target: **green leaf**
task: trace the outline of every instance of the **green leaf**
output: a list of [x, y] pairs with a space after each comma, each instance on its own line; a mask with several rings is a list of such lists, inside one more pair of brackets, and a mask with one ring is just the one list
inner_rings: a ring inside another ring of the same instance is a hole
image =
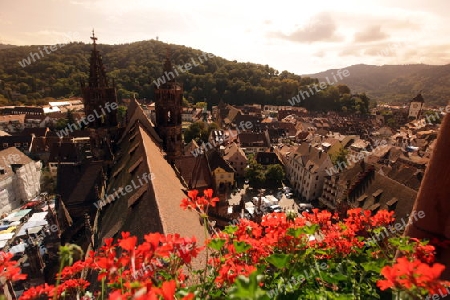
[[312, 224], [314, 225], [302, 227], [304, 231], [305, 234], [309, 234], [311, 235], [313, 234], [318, 230], [319, 226], [318, 224]]
[[234, 225], [230, 225], [226, 226], [224, 230], [221, 231], [228, 234], [230, 234], [230, 235], [235, 233], [238, 229], [238, 227]]
[[245, 252], [250, 249], [251, 249], [251, 245], [245, 242], [241, 241], [234, 241], [233, 244], [236, 250], [236, 253], [240, 254], [241, 253]]
[[216, 239], [212, 239], [209, 243], [208, 246], [213, 249], [219, 251], [221, 250], [225, 243], [225, 240], [223, 239], [214, 238]]
[[329, 283], [336, 284], [337, 284], [341, 281], [346, 281], [348, 280], [348, 276], [346, 276], [340, 273], [333, 274], [329, 274], [325, 272], [322, 272], [321, 275], [322, 279]]
[[266, 292], [262, 290], [259, 286], [259, 284], [264, 276], [258, 274], [257, 272], [253, 272], [248, 279], [242, 275], [238, 276], [233, 286], [230, 290], [228, 294], [228, 298], [231, 299], [254, 300], [270, 300], [270, 299]]
[[361, 263], [361, 265], [367, 273], [368, 272], [373, 272], [377, 274], [379, 274], [381, 271], [382, 267], [386, 264], [386, 260], [382, 260], [384, 261], [372, 261], [364, 263]]
[[268, 262], [274, 265], [275, 267], [280, 268], [284, 268], [288, 263], [290, 261], [291, 255], [287, 254], [272, 254], [266, 258]]
[[287, 235], [291, 236], [295, 238], [299, 238], [300, 236], [304, 231], [303, 232], [302, 228], [288, 228], [287, 233]]

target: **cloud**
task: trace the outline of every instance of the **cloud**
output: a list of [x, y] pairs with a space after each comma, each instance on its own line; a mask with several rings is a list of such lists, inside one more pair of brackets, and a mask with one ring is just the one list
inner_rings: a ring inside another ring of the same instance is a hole
[[381, 31], [381, 30], [380, 26], [372, 26], [368, 28], [367, 28], [363, 31], [355, 33], [354, 40], [356, 42], [367, 42], [378, 41], [383, 40], [389, 37], [389, 35]]
[[317, 52], [313, 54], [313, 56], [317, 57], [321, 57], [320, 58], [325, 56], [326, 55], [325, 51], [321, 50], [317, 51]]
[[336, 34], [337, 26], [330, 14], [326, 13], [321, 13], [312, 18], [306, 26], [299, 28], [293, 32], [289, 34], [285, 34], [281, 32], [275, 32], [269, 33], [269, 37], [279, 38], [301, 43], [328, 42], [333, 42], [342, 41], [342, 37], [341, 37]]
[[361, 46], [355, 45], [351, 45], [353, 46], [348, 46], [343, 48], [339, 53], [339, 56], [342, 57], [346, 56], [355, 57], [359, 57], [363, 55], [363, 50]]
[[375, 56], [392, 57], [397, 56], [400, 51], [408, 46], [405, 42], [401, 41], [397, 41], [397, 42], [392, 41], [392, 42], [381, 43], [381, 44], [371, 46], [368, 48], [364, 50], [364, 55], [371, 56]]

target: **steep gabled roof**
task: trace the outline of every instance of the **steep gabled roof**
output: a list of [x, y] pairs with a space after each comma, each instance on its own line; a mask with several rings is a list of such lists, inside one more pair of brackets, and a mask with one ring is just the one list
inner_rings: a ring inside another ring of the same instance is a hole
[[[117, 197], [111, 203], [104, 207], [99, 218], [99, 228], [98, 235], [99, 241], [108, 237], [116, 237], [120, 231], [128, 231], [142, 240], [144, 235], [150, 232], [159, 232], [167, 234], [177, 233], [185, 237], [196, 236], [198, 243], [203, 244], [203, 229], [195, 212], [185, 211], [180, 208], [180, 201], [186, 197], [184, 188], [174, 170], [164, 158], [164, 154], [159, 144], [160, 140], [150, 122], [136, 102], [132, 100], [127, 114], [128, 124], [117, 145], [119, 149], [109, 176], [108, 185], [106, 194], [110, 195], [121, 189], [125, 189], [127, 185], [131, 191]], [[145, 172], [150, 178], [146, 183], [143, 177]]]
[[235, 171], [223, 158], [216, 149], [210, 149], [210, 150], [206, 152], [206, 155], [209, 167], [211, 171], [212, 172], [218, 168], [222, 168], [223, 169], [227, 172], [235, 172]]
[[233, 142], [225, 148], [225, 152], [223, 157], [225, 160], [229, 160], [230, 158], [236, 154], [243, 156], [246, 160], [247, 158], [244, 152], [237, 144]]
[[238, 136], [239, 141], [242, 147], [251, 146], [249, 147], [257, 145], [261, 147], [270, 147], [270, 144], [267, 138], [266, 133], [268, 132], [240, 132]]
[[200, 155], [196, 157], [192, 156], [185, 156], [176, 158], [174, 163], [185, 183], [189, 189], [196, 189], [201, 190], [213, 186], [213, 182], [206, 157], [204, 155]]

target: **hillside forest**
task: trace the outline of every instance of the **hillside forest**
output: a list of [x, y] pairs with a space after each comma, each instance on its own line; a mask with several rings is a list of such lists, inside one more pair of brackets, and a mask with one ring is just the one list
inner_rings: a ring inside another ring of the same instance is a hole
[[[154, 40], [116, 45], [97, 44], [97, 48], [101, 53], [110, 84], [115, 83], [119, 99], [129, 98], [134, 95], [149, 102], [153, 100], [155, 86], [154, 82], [163, 75], [163, 64], [168, 52], [174, 68], [196, 60], [197, 64], [188, 71], [180, 72], [176, 79], [184, 88], [185, 105], [194, 105], [198, 102], [207, 102], [209, 107], [218, 103], [221, 99], [227, 103], [238, 105], [257, 103], [261, 104], [284, 105], [294, 104], [315, 111], [342, 111], [366, 114], [369, 110], [369, 98], [363, 93], [355, 94], [351, 92], [349, 87], [344, 85], [329, 85], [325, 88], [318, 89], [318, 79], [306, 76], [301, 76], [285, 71], [280, 72], [267, 65], [231, 61], [214, 56], [200, 63], [198, 58], [204, 55], [202, 51], [183, 46], [168, 44]], [[0, 105], [43, 105], [54, 99], [80, 96], [80, 79], [87, 79], [89, 72], [89, 61], [92, 45], [79, 42], [73, 42], [41, 56], [37, 59], [30, 59], [30, 53], [38, 53], [44, 46], [25, 46], [9, 47], [0, 50]], [[294, 103], [292, 97], [298, 96], [301, 91], [307, 91], [309, 96]], [[23, 60], [28, 60], [29, 64]]]

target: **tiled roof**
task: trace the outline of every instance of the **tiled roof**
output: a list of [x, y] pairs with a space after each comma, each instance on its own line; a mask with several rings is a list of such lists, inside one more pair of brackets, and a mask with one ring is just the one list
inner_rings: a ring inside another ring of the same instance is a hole
[[49, 162], [69, 162], [73, 163], [78, 162], [81, 160], [81, 154], [76, 144], [70, 142], [67, 142], [63, 143], [53, 143], [50, 148], [50, 151]]
[[257, 152], [255, 156], [255, 160], [259, 163], [263, 165], [272, 164], [281, 164], [281, 163], [276, 153], [272, 152]]
[[244, 152], [237, 144], [233, 142], [225, 148], [224, 159], [227, 160], [231, 157], [237, 153], [238, 153], [246, 159], [248, 159], [247, 158]]
[[329, 157], [326, 153], [312, 146], [307, 143], [301, 143], [298, 148], [294, 155], [296, 160], [303, 166], [307, 169], [312, 173], [315, 173], [319, 168]]
[[[363, 169], [363, 164], [356, 164], [355, 166], [342, 172], [338, 175], [340, 184], [343, 187], [348, 186], [353, 187], [351, 195], [350, 201], [356, 201], [360, 199], [360, 204], [362, 208], [367, 209], [374, 208], [375, 204], [379, 203], [378, 209], [388, 209], [388, 202], [394, 198], [398, 198], [398, 203], [395, 208], [395, 214], [397, 219], [406, 218], [406, 215], [410, 213], [416, 197], [417, 192], [410, 188], [390, 178], [379, 173], [380, 172], [367, 173], [366, 177], [359, 178], [365, 171], [369, 172], [370, 165], [365, 164]], [[368, 196], [362, 201], [363, 196]]]
[[240, 132], [238, 136], [239, 141], [241, 145], [241, 147], [252, 146], [257, 145], [261, 147], [269, 147], [270, 145], [268, 140], [267, 139], [265, 132]]
[[10, 147], [8, 148], [0, 151], [0, 168], [4, 170], [5, 172], [4, 174], [0, 174], [0, 180], [2, 180], [10, 176], [14, 173], [12, 168], [11, 166], [12, 164], [19, 165], [24, 165], [28, 164], [34, 160], [31, 159], [15, 147]]
[[96, 209], [94, 204], [98, 199], [95, 186], [100, 184], [102, 180], [102, 176], [103, 172], [101, 163], [97, 162], [91, 162], [86, 164], [72, 165], [67, 165], [63, 164], [58, 166], [57, 185], [57, 190], [59, 191], [62, 200], [71, 217], [75, 220], [84, 217], [84, 212], [88, 212], [93, 213]]
[[184, 155], [192, 155], [192, 152], [199, 148], [199, 147], [196, 141], [193, 138], [186, 146], [185, 144], [184, 151]]
[[[123, 165], [122, 169], [114, 176], [109, 178], [109, 184], [107, 188], [107, 195], [134, 183], [137, 188], [132, 188], [130, 192], [120, 196], [114, 201], [104, 207], [99, 219], [99, 230], [98, 237], [100, 241], [106, 237], [114, 237], [119, 231], [128, 231], [142, 240], [144, 235], [150, 232], [159, 232], [167, 234], [177, 233], [184, 237], [196, 237], [199, 244], [203, 245], [204, 232], [196, 212], [185, 211], [180, 208], [180, 202], [186, 195], [183, 187], [174, 170], [164, 158], [161, 148], [157, 143], [160, 139], [155, 140], [156, 134], [151, 123], [147, 118], [140, 107], [132, 100], [127, 115], [129, 122], [118, 144], [119, 151], [110, 174], [114, 174], [117, 168]], [[144, 173], [150, 174], [151, 179], [144, 193], [139, 182], [145, 183], [142, 177]], [[128, 172], [130, 166], [136, 163], [141, 157], [143, 160], [132, 172]], [[135, 141], [140, 145], [129, 155], [128, 151], [135, 145]], [[129, 137], [137, 132], [133, 141], [129, 141]], [[135, 200], [137, 193], [142, 194]]]
[[203, 154], [196, 157], [192, 156], [186, 156], [180, 157], [175, 159], [175, 166], [184, 180], [189, 189], [198, 189], [200, 190], [205, 188], [212, 187], [213, 182], [206, 158]]
[[218, 168], [222, 168], [227, 172], [233, 172], [235, 171], [223, 158], [216, 149], [210, 149], [210, 150], [206, 152], [206, 155], [209, 167], [212, 172]]

